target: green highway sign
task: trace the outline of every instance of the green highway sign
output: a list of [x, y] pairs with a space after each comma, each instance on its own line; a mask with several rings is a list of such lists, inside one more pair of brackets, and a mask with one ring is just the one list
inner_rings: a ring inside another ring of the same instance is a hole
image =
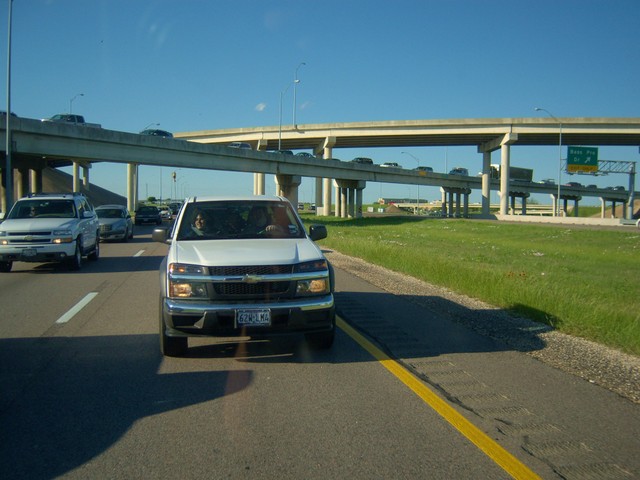
[[567, 172], [572, 173], [594, 173], [598, 171], [598, 147], [586, 147], [568, 146], [567, 168]]

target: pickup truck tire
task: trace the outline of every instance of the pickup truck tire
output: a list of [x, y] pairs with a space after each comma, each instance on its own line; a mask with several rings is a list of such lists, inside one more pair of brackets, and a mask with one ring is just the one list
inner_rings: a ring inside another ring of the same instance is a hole
[[80, 270], [82, 265], [82, 251], [81, 238], [79, 237], [76, 241], [76, 246], [75, 251], [73, 256], [69, 258], [68, 263], [68, 268], [75, 271]]
[[329, 332], [315, 333], [305, 334], [305, 338], [309, 346], [314, 349], [321, 350], [325, 350], [331, 348], [334, 341], [335, 335], [335, 328]]
[[100, 253], [100, 243], [98, 234], [97, 233], [95, 247], [92, 253], [89, 254], [88, 257], [89, 260], [94, 261], [98, 260]]
[[171, 337], [166, 335], [165, 326], [162, 311], [162, 301], [161, 299], [159, 322], [159, 328], [160, 348], [161, 352], [164, 356], [175, 357], [181, 357], [187, 352], [188, 346], [188, 339], [185, 337]]
[[13, 262], [11, 261], [3, 261], [1, 262], [0, 263], [0, 272], [6, 273], [11, 271]]

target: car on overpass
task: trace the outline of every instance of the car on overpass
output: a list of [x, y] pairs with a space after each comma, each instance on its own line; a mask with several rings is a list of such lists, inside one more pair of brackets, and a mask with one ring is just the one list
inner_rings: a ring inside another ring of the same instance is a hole
[[173, 134], [172, 133], [165, 130], [155, 129], [145, 129], [138, 134], [143, 135], [156, 136], [168, 138], [173, 138]]
[[282, 197], [260, 195], [240, 197], [194, 197], [187, 199], [172, 228], [156, 228], [152, 235], [153, 240], [170, 245], [168, 252], [160, 267], [160, 284], [159, 335], [161, 352], [168, 356], [182, 356], [188, 348], [188, 337], [226, 336], [259, 338], [287, 334], [303, 334], [311, 347], [323, 349], [331, 347], [335, 333], [334, 278], [333, 269], [315, 241], [327, 237], [325, 225], [310, 225], [308, 233], [289, 201]]
[[461, 167], [455, 167], [449, 171], [449, 175], [468, 176], [469, 176], [469, 173], [467, 168]]

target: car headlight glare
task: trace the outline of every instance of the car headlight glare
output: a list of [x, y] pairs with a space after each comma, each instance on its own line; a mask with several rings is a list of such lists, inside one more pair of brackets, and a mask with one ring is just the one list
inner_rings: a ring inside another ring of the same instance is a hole
[[297, 282], [296, 293], [298, 295], [316, 295], [325, 294], [329, 293], [329, 278], [322, 278], [320, 279], [303, 280]]
[[207, 297], [207, 293], [205, 284], [201, 283], [177, 283], [171, 282], [169, 286], [169, 296], [177, 298], [203, 298]]
[[52, 243], [56, 244], [71, 243], [73, 240], [73, 236], [71, 230], [54, 230], [52, 233], [53, 236]]
[[197, 265], [173, 263], [169, 265], [169, 296], [176, 298], [204, 298], [208, 297], [207, 289], [205, 283], [185, 278], [187, 276], [202, 276], [206, 274], [205, 267]]

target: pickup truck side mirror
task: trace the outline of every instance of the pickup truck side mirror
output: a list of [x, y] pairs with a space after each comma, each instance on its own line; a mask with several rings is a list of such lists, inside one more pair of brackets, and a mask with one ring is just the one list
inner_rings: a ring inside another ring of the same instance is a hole
[[167, 241], [169, 237], [168, 236], [168, 228], [166, 227], [160, 227], [158, 228], [154, 228], [153, 232], [152, 233], [152, 240], [156, 242], [163, 243], [168, 243]]
[[316, 225], [311, 225], [309, 228], [309, 237], [314, 241], [320, 240], [327, 237], [327, 230], [325, 225], [324, 225], [314, 224]]

